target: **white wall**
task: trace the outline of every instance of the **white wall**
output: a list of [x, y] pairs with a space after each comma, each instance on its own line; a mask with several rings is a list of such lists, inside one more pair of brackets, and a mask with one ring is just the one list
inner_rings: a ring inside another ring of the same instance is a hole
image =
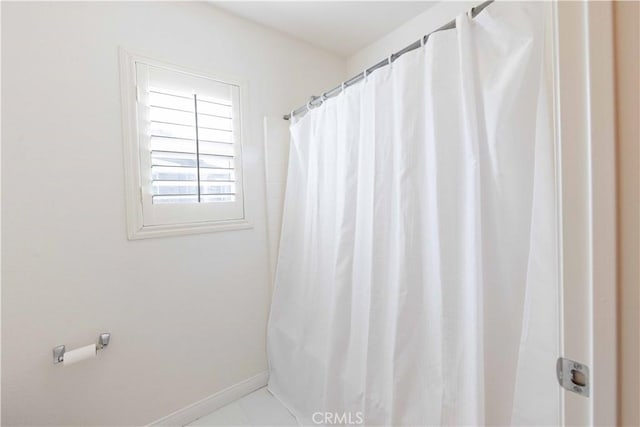
[[[137, 425], [152, 421], [267, 369], [265, 350], [265, 328], [268, 310], [268, 264], [265, 219], [264, 172], [262, 118], [266, 115], [280, 115], [303, 102], [320, 88], [331, 87], [346, 76], [343, 60], [202, 3], [143, 2], [139, 3], [14, 3], [2, 2], [2, 321], [2, 424], [7, 425]], [[247, 202], [255, 227], [250, 230], [132, 241], [126, 239], [118, 60], [118, 45], [170, 62], [206, 71], [237, 76], [249, 82], [249, 130], [244, 146]], [[51, 348], [64, 343], [71, 349], [92, 342], [101, 331], [112, 332], [112, 344], [94, 360], [69, 367], [52, 365]]]
[[289, 122], [284, 120], [279, 116], [265, 117], [264, 121], [265, 167], [266, 191], [267, 196], [266, 205], [267, 226], [269, 245], [270, 271], [273, 285], [277, 263], [277, 258], [280, 241], [285, 192], [288, 169], [289, 152], [290, 144]]
[[481, 3], [480, 1], [461, 1], [439, 2], [403, 25], [351, 56], [347, 62], [347, 70], [349, 76], [355, 75], [408, 45], [420, 39], [420, 37], [440, 27], [454, 18], [458, 15], [467, 11]]
[[638, 78], [640, 74], [640, 32], [638, 28], [638, 18], [640, 14], [640, 2], [614, 2], [616, 78], [616, 87], [618, 179], [618, 272], [619, 288], [618, 292], [619, 304], [619, 379], [620, 410], [618, 422], [626, 426], [640, 426], [640, 341], [640, 127], [638, 121], [640, 114], [640, 82]]

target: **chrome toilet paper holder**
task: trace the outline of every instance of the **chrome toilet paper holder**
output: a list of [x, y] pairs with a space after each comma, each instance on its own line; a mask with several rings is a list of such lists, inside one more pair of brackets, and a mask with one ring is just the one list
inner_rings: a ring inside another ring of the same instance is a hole
[[[64, 361], [64, 356], [66, 349], [65, 345], [61, 345], [53, 348], [53, 363], [56, 364], [60, 363]], [[100, 350], [103, 349], [109, 345], [111, 333], [101, 333], [98, 337], [96, 345], [96, 350]]]

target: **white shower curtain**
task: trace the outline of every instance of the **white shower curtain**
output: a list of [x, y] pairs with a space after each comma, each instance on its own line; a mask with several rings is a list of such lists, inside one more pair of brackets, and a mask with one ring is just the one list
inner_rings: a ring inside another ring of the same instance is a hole
[[423, 48], [405, 55], [292, 124], [290, 158], [282, 234], [268, 336], [270, 371], [269, 389], [305, 424], [354, 424], [362, 420], [365, 425], [558, 425], [559, 399], [554, 370], [559, 341], [557, 242], [552, 118], [545, 61], [545, 5], [530, 3], [494, 3], [473, 19], [465, 14], [456, 19], [456, 29], [433, 34]]

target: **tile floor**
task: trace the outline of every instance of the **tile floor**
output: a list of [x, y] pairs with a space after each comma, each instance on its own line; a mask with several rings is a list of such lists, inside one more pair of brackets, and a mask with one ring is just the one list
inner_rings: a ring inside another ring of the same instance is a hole
[[265, 387], [257, 390], [227, 405], [208, 415], [204, 416], [189, 424], [188, 426], [296, 426], [298, 425], [294, 417]]

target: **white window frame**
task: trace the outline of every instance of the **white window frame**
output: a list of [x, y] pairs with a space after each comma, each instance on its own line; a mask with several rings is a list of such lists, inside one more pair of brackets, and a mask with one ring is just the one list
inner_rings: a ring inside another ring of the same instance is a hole
[[[244, 188], [242, 150], [246, 119], [246, 83], [238, 79], [222, 77], [161, 61], [120, 48], [120, 67], [123, 127], [123, 144], [127, 217], [127, 231], [129, 239], [137, 239], [253, 228], [247, 214], [247, 206]], [[150, 206], [150, 195], [143, 192], [144, 160], [140, 150], [147, 149], [141, 137], [140, 123], [138, 119], [138, 102], [140, 95], [137, 84], [136, 69], [137, 62], [199, 77], [218, 81], [239, 87], [237, 101], [239, 105], [240, 118], [234, 117], [234, 125], [236, 177], [236, 196], [243, 210], [236, 219], [216, 219], [216, 203], [193, 204], [157, 205], [172, 213], [160, 224], [149, 221], [155, 216], [148, 214], [145, 220], [144, 206]], [[194, 214], [194, 210], [207, 211], [206, 216]], [[172, 222], [165, 220], [172, 217], [176, 219]]]

